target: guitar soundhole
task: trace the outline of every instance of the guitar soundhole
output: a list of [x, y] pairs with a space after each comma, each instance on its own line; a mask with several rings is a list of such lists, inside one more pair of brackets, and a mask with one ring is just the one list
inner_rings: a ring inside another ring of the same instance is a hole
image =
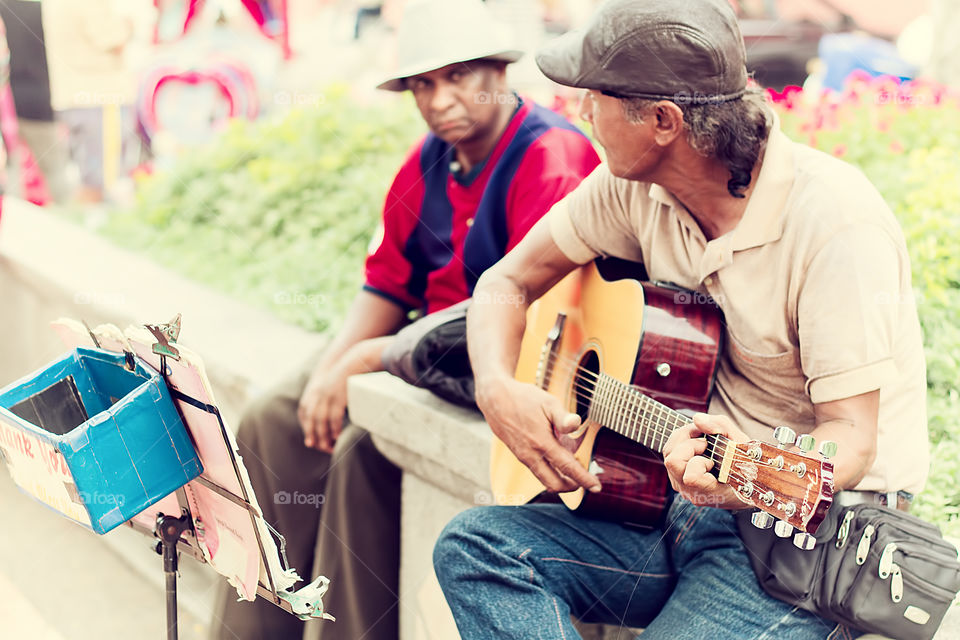
[[574, 384], [575, 411], [580, 417], [582, 422], [586, 422], [593, 399], [600, 370], [599, 358], [596, 352], [591, 350], [586, 352], [581, 358], [575, 375]]

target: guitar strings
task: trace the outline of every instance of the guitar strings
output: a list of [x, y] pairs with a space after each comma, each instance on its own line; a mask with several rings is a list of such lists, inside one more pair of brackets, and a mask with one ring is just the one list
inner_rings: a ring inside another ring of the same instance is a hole
[[[717, 440], [717, 445], [710, 451], [711, 446], [709, 442], [703, 455], [717, 464], [721, 464], [727, 450], [727, 444], [730, 440], [720, 434], [713, 434]], [[776, 465], [762, 461], [757, 461], [734, 448], [733, 453], [734, 461], [750, 462], [758, 466], [776, 469]], [[731, 468], [728, 473], [729, 477], [742, 482], [749, 481], [743, 474]], [[661, 437], [673, 432], [666, 429], [660, 428], [655, 425], [651, 424], [648, 429]], [[577, 397], [587, 400], [593, 398], [592, 394], [578, 392]], [[581, 387], [581, 390], [592, 391], [589, 387]], [[633, 418], [641, 419], [638, 414], [634, 413]], [[634, 438], [629, 438], [635, 442], [644, 443]]]
[[[754, 459], [739, 453], [735, 448], [734, 450], [734, 460], [749, 462], [774, 469], [776, 467], [770, 463], [754, 461]], [[728, 477], [744, 485], [748, 483], [753, 484], [753, 481], [749, 479], [740, 472], [733, 468], [729, 468]], [[746, 497], [741, 495], [739, 491], [734, 492], [742, 501], [759, 506], [752, 502]], [[722, 460], [726, 450], [726, 442], [719, 442], [723, 449], [719, 454]], [[592, 395], [584, 394], [578, 394], [578, 397], [588, 400], [592, 398]], [[711, 455], [708, 457], [716, 463], [714, 464], [720, 464], [721, 460], [718, 460]], [[718, 439], [722, 438], [726, 441], [730, 440], [719, 434], [715, 434]], [[581, 389], [592, 391], [588, 386]], [[665, 430], [660, 433], [670, 433]], [[637, 442], [637, 440], [631, 438], [632, 441]], [[764, 492], [759, 491], [758, 495]], [[653, 424], [650, 429], [654, 429]]]
[[[572, 372], [581, 373], [593, 376], [594, 387], [588, 386], [591, 382], [580, 377], [575, 379], [574, 388], [588, 392], [595, 392], [601, 381], [602, 374], [590, 370], [578, 365], [578, 361], [568, 357], [555, 354], [551, 354], [550, 359], [554, 361], [547, 364], [556, 364], [559, 359], [562, 364], [567, 365]], [[650, 421], [650, 429], [655, 435], [662, 436], [669, 435], [673, 430], [662, 424], [656, 424], [654, 417]], [[637, 390], [613, 378], [608, 376], [609, 379], [623, 386], [634, 398], [639, 399], [647, 397]], [[632, 416], [642, 422], [641, 414], [644, 408], [637, 404], [629, 408]], [[665, 409], [684, 420], [688, 425], [692, 420], [669, 408], [664, 405]], [[720, 444], [726, 445], [729, 439], [716, 433], [717, 440], [721, 440]], [[593, 396], [578, 394], [578, 399], [591, 400]], [[664, 411], [655, 406], [655, 410]], [[671, 414], [665, 414], [668, 419]]]
[[[716, 464], [720, 464], [726, 453], [727, 445], [731, 440], [720, 434], [712, 434], [717, 438], [718, 444], [723, 448], [719, 451], [714, 446], [714, 453], [706, 456]], [[750, 462], [758, 466], [780, 470], [770, 462], [757, 461], [741, 453], [734, 447], [733, 460], [738, 461]], [[754, 482], [733, 468], [729, 468], [728, 477], [742, 484], [752, 483]], [[585, 385], [580, 385], [579, 389], [589, 393], [577, 393], [577, 397], [586, 400], [591, 400], [593, 397], [592, 392], [596, 389]], [[660, 436], [667, 435], [673, 431], [662, 429], [652, 424], [648, 427]], [[735, 493], [746, 503], [752, 504], [748, 498], [740, 496], [740, 492]], [[641, 419], [638, 413], [632, 411], [634, 418]], [[720, 455], [720, 459], [715, 458], [714, 454]], [[630, 438], [633, 442], [639, 442], [634, 438]], [[635, 408], [640, 410], [639, 405]], [[705, 450], [704, 454], [709, 453]]]
[[[672, 433], [673, 429], [666, 425], [656, 423], [654, 418], [643, 419], [643, 409], [639, 404], [629, 408], [628, 413], [620, 412], [620, 416], [637, 423], [644, 429], [661, 439], [661, 444]], [[715, 440], [708, 442], [704, 455], [719, 464], [725, 455], [731, 440], [721, 434], [711, 434]], [[596, 385], [592, 387], [588, 383], [575, 385], [577, 398], [589, 401], [595, 398]], [[734, 448], [734, 460], [749, 461], [758, 465], [773, 468], [777, 465], [768, 462], [757, 461]], [[622, 435], [647, 446], [651, 446], [633, 437]], [[686, 425], [693, 421], [687, 419]], [[648, 422], [645, 428], [643, 422]]]
[[[578, 365], [578, 361], [569, 357], [553, 353], [549, 355], [550, 365], [557, 364], [566, 365], [573, 372], [586, 374], [594, 378], [594, 387], [589, 387], [590, 381], [577, 378], [574, 384], [575, 393], [578, 398], [589, 401], [593, 399], [596, 389], [599, 385], [604, 374], [595, 372]], [[656, 436], [663, 438], [674, 431], [666, 425], [658, 424], [651, 417], [648, 429]], [[643, 427], [642, 408], [639, 404], [630, 407], [629, 415], [620, 413], [626, 417], [634, 419]], [[740, 453], [735, 447], [734, 452], [734, 459], [753, 462], [761, 466], [776, 467], [772, 463], [755, 460], [751, 457]], [[611, 377], [606, 377], [621, 385], [637, 399], [649, 397], [641, 392]], [[731, 440], [722, 434], [713, 434], [716, 442], [724, 448], [720, 456], [723, 457]], [[664, 408], [685, 421], [688, 425], [692, 420], [670, 408], [663, 405]], [[709, 457], [718, 463], [713, 454], [718, 453], [715, 446], [714, 451]], [[663, 410], [656, 408], [659, 412]]]
[[[588, 379], [575, 383], [577, 397], [588, 401], [592, 400], [603, 375], [578, 365], [578, 361], [566, 356], [561, 356], [553, 352], [549, 358], [554, 365], [559, 359], [572, 371], [577, 371], [593, 377], [593, 387], [589, 386], [591, 381]], [[733, 461], [739, 461], [750, 462], [755, 465], [772, 469], [782, 470], [771, 462], [758, 461], [742, 453], [734, 446]], [[622, 386], [624, 391], [628, 391], [635, 398], [656, 402], [638, 390], [627, 385], [607, 375], [606, 378]], [[640, 422], [641, 428], [643, 420], [641, 414], [644, 408], [639, 404], [634, 404], [630, 409], [630, 416], [625, 416]], [[730, 439], [720, 434], [714, 434], [716, 443], [722, 446], [720, 453], [721, 459], [725, 456]], [[651, 419], [649, 429], [662, 437], [673, 432], [662, 425], [654, 425]], [[747, 479], [744, 475], [731, 468], [727, 476], [744, 484], [753, 482]], [[664, 405], [662, 409], [666, 409], [689, 424], [690, 419]], [[720, 462], [714, 456], [718, 453], [716, 445], [713, 452], [709, 452], [710, 444], [704, 454], [709, 453], [709, 458], [716, 463]], [[740, 492], [735, 493], [746, 502], [751, 502], [745, 497], [740, 496]]]
[[[580, 384], [576, 387], [583, 393], [577, 392], [577, 397], [586, 400], [591, 400], [596, 387], [600, 380], [600, 374], [578, 367], [582, 371], [592, 375], [596, 378], [594, 387], [590, 387], [588, 382], [585, 384]], [[760, 466], [768, 467], [772, 469], [777, 468], [772, 463], [757, 461], [750, 457], [739, 453], [735, 448], [734, 451], [734, 460], [739, 460], [751, 462]], [[728, 477], [745, 485], [748, 483], [753, 484], [753, 481], [749, 479], [732, 467], [728, 472]], [[720, 442], [719, 443], [723, 448], [719, 455], [723, 458], [727, 449], [727, 444], [731, 440], [720, 434], [714, 434]], [[652, 424], [648, 428], [658, 432], [661, 436], [672, 432], [665, 429], [659, 428]], [[632, 418], [641, 419], [639, 414], [640, 406], [637, 405], [631, 409]], [[738, 498], [747, 503], [756, 506], [760, 506], [752, 502], [746, 497], [741, 495], [739, 491], [734, 491]], [[718, 464], [722, 461], [715, 459], [712, 454], [710, 458]], [[636, 393], [640, 393], [635, 389], [630, 390]], [[683, 418], [687, 418], [681, 414], [676, 414]], [[570, 364], [574, 364], [572, 360], [568, 359]], [[764, 492], [759, 491], [758, 495]], [[631, 440], [636, 441], [632, 437]]]

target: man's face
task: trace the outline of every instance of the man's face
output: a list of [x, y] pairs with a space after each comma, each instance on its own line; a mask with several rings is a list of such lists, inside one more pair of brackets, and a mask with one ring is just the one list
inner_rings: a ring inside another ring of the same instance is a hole
[[583, 119], [591, 124], [595, 140], [603, 147], [608, 167], [612, 174], [618, 177], [636, 180], [646, 180], [659, 161], [660, 149], [654, 144], [653, 133], [656, 117], [653, 113], [646, 116], [641, 122], [633, 122], [627, 118], [619, 99], [604, 94], [599, 91], [588, 90], [581, 101], [580, 114]]
[[412, 92], [422, 116], [433, 133], [445, 141], [454, 145], [481, 139], [491, 133], [505, 100], [514, 101], [514, 95], [507, 90], [504, 65], [483, 61], [475, 61], [467, 63], [459, 63], [407, 78], [406, 85]]

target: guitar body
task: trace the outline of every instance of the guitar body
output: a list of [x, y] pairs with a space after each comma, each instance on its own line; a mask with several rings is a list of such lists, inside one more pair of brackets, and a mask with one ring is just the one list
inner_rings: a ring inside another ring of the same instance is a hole
[[[580, 390], [598, 372], [640, 388], [648, 396], [675, 410], [706, 411], [713, 385], [723, 337], [722, 313], [710, 301], [700, 301], [691, 292], [645, 283], [629, 275], [622, 261], [599, 261], [575, 270], [531, 306], [516, 370], [516, 379], [536, 384], [562, 400], [585, 420], [575, 454], [581, 464], [599, 477], [604, 489], [595, 495], [581, 489], [560, 495], [566, 506], [589, 515], [652, 527], [663, 520], [670, 487], [660, 453], [605, 428], [587, 416], [591, 399]], [[525, 504], [545, 491], [542, 483], [495, 437], [491, 457], [491, 475], [494, 497], [499, 504]]]

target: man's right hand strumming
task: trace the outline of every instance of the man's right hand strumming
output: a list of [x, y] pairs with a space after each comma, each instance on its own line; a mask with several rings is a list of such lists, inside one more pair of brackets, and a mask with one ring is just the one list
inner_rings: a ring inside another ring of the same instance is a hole
[[599, 491], [600, 483], [596, 477], [586, 471], [563, 441], [573, 442], [565, 435], [577, 430], [581, 422], [577, 415], [566, 410], [561, 401], [540, 388], [505, 376], [482, 380], [477, 383], [476, 402], [494, 433], [550, 492], [567, 492], [582, 487], [592, 491]]

